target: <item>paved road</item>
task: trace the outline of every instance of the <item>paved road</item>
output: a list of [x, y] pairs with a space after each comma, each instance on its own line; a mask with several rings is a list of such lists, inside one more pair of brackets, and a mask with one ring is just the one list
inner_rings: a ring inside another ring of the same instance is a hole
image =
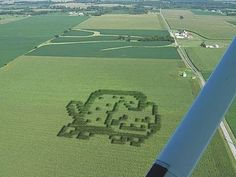
[[[199, 78], [200, 82], [201, 88], [203, 88], [206, 82], [201, 73], [197, 68], [192, 62], [186, 52], [178, 43], [176, 38], [172, 32], [170, 27], [163, 15], [161, 9], [160, 10], [160, 14], [163, 20], [164, 21], [169, 32], [175, 39], [175, 44], [177, 48], [177, 50], [182, 59], [186, 65], [188, 67], [192, 70], [195, 75]], [[220, 124], [220, 128], [229, 147], [235, 160], [236, 160], [236, 148], [228, 131], [226, 128], [226, 126], [227, 122], [222, 121]], [[227, 127], [229, 127], [228, 125]]]

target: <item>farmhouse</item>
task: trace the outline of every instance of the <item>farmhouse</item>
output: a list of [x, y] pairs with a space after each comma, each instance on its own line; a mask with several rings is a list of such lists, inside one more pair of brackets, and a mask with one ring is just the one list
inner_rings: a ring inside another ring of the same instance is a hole
[[185, 30], [178, 32], [175, 33], [176, 38], [180, 39], [184, 39], [189, 38], [187, 39], [192, 38], [192, 35], [188, 32]]
[[69, 16], [84, 16], [84, 13], [80, 12], [81, 13], [75, 12], [69, 12]]

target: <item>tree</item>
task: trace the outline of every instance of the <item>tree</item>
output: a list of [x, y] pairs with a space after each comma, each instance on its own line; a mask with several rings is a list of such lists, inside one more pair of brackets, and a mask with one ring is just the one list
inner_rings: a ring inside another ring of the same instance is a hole
[[205, 42], [203, 42], [199, 45], [202, 47], [206, 47], [206, 46]]

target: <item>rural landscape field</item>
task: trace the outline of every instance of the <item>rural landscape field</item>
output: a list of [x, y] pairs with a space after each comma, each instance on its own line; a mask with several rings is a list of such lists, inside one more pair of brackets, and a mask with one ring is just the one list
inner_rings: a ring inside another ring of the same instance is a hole
[[[219, 15], [218, 13], [191, 9], [159, 9], [137, 14], [130, 14], [124, 11], [133, 6], [125, 4], [124, 9], [101, 15], [73, 14], [64, 11], [58, 12], [59, 7], [64, 7], [63, 3], [54, 3], [52, 7], [57, 7], [55, 13], [26, 15], [0, 15], [0, 114], [0, 177], [144, 177], [147, 173], [155, 159], [165, 145], [198, 94], [201, 88], [199, 79], [192, 69], [185, 65], [181, 49], [188, 58], [203, 76], [207, 80], [227, 48], [236, 33], [236, 16]], [[193, 177], [236, 177], [236, 163], [221, 129], [217, 131], [192, 174]], [[226, 116], [226, 123], [233, 140], [236, 135], [236, 104], [234, 102]], [[173, 34], [186, 29], [191, 38], [179, 39]], [[79, 8], [87, 8], [88, 4], [74, 2], [67, 5]], [[107, 8], [119, 7], [114, 2], [103, 6]], [[35, 13], [38, 3], [32, 3], [34, 7], [31, 11]], [[207, 48], [202, 45], [216, 45], [220, 47]]]

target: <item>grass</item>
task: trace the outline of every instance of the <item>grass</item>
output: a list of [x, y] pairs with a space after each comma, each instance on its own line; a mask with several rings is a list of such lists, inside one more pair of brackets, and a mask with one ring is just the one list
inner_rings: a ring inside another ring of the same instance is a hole
[[88, 36], [93, 35], [93, 32], [85, 31], [75, 30], [71, 30], [63, 34], [63, 36]]
[[55, 43], [66, 42], [75, 42], [90, 41], [107, 41], [118, 40], [118, 36], [99, 36], [83, 37], [65, 37], [61, 36], [63, 37], [56, 38], [51, 41], [51, 42]]
[[[236, 28], [227, 22], [228, 21], [233, 18], [232, 17], [222, 16], [209, 16], [195, 15], [190, 12], [192, 11], [184, 10], [163, 10], [163, 13], [168, 22], [172, 29], [183, 29], [191, 31], [196, 33], [206, 38], [207, 39], [231, 39], [235, 36], [236, 32]], [[181, 21], [180, 17], [181, 15], [185, 17]]]
[[156, 14], [138, 15], [130, 15], [111, 14], [107, 15], [103, 15], [98, 17], [92, 17], [88, 20], [80, 24], [73, 29], [145, 29], [150, 30], [165, 29], [160, 21], [159, 17], [160, 16]]
[[0, 49], [1, 53], [0, 60], [0, 67], [6, 64], [18, 56], [22, 55], [41, 43], [49, 39], [54, 37], [54, 35], [62, 33], [65, 30], [87, 19], [87, 17], [72, 17], [60, 15], [51, 15], [47, 16], [37, 16], [26, 18], [22, 20], [9, 23], [1, 25], [0, 30]]
[[[98, 42], [70, 44], [50, 45], [44, 46], [39, 48], [28, 54], [28, 55], [39, 56], [60, 56], [67, 57], [65, 56], [72, 57], [96, 57], [115, 58], [119, 57], [120, 58], [143, 58], [166, 59], [180, 58], [176, 48], [172, 47], [167, 47], [157, 46], [162, 44], [166, 42], [161, 41], [151, 42], [121, 42]], [[168, 44], [168, 42], [165, 43]]]
[[[103, 59], [38, 57], [26, 56], [17, 59], [8, 66], [4, 67], [0, 70], [0, 92], [3, 93], [0, 100], [1, 120], [0, 128], [2, 133], [0, 135], [1, 141], [0, 145], [1, 167], [0, 176], [8, 177], [17, 176], [42, 176], [47, 177], [56, 176], [60, 177], [69, 176], [101, 176], [106, 177], [111, 176], [138, 177], [144, 176], [156, 156], [164, 145], [193, 100], [196, 93], [192, 93], [192, 82], [198, 82], [193, 80], [180, 77], [178, 73], [184, 68], [181, 60], [158, 60], [148, 59], [144, 60], [132, 59]], [[134, 91], [141, 91], [147, 96], [148, 100], [155, 102], [158, 106], [158, 112], [161, 116], [161, 129], [151, 137], [144, 142], [140, 147], [132, 147], [128, 145], [117, 145], [111, 144], [107, 136], [96, 135], [88, 140], [82, 140], [62, 138], [56, 136], [62, 126], [72, 121], [72, 118], [68, 116], [65, 107], [69, 101], [73, 99], [85, 102], [91, 93], [101, 88], [108, 89]], [[215, 136], [216, 143], [209, 147], [210, 154], [207, 153], [201, 162], [204, 166], [195, 172], [195, 176], [202, 176], [200, 174], [217, 177], [222, 175], [231, 176], [235, 172], [231, 164], [220, 137]]]
[[188, 54], [192, 61], [195, 65], [200, 71], [203, 75], [205, 79], [208, 79], [209, 76], [216, 66], [216, 65], [219, 61], [223, 55], [225, 50], [226, 50], [225, 48], [215, 49], [210, 49], [198, 47], [193, 47], [191, 48], [186, 48], [186, 50]]

